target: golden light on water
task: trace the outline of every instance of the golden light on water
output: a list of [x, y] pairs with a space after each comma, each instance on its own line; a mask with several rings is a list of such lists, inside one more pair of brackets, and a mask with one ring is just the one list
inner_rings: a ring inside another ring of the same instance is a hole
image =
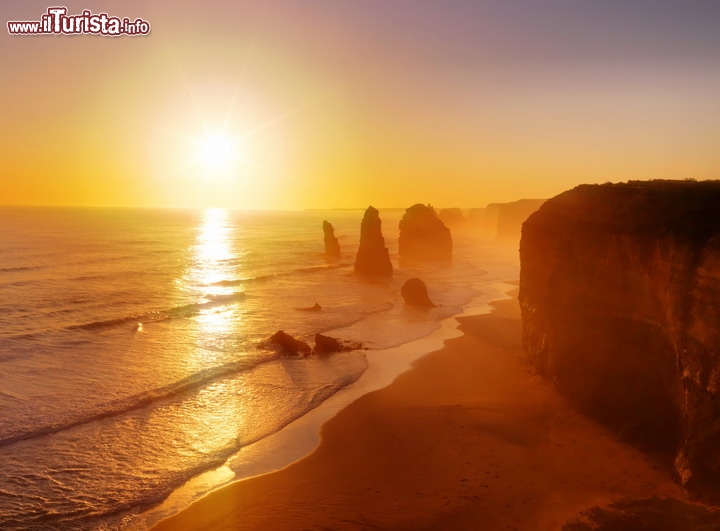
[[201, 223], [199, 227], [193, 257], [194, 263], [192, 279], [197, 285], [201, 285], [205, 291], [204, 295], [223, 295], [232, 292], [231, 288], [215, 285], [225, 279], [230, 266], [229, 262], [236, 257], [231, 245], [230, 238], [232, 231], [229, 225], [228, 212], [224, 209], [212, 208], [204, 211]]
[[197, 320], [200, 325], [201, 330], [206, 334], [222, 334], [230, 331], [232, 318], [235, 313], [232, 309], [226, 308], [208, 308], [200, 311]]
[[[184, 288], [198, 298], [198, 302], [208, 305], [201, 308], [195, 319], [199, 326], [198, 330], [201, 340], [222, 338], [232, 331], [233, 323], [238, 319], [238, 313], [232, 299], [236, 288], [221, 283], [235, 277], [238, 259], [242, 254], [234, 248], [233, 237], [234, 230], [227, 210], [218, 207], [204, 210], [197, 229], [197, 234], [191, 257], [191, 264], [183, 279]], [[204, 349], [198, 351], [201, 358], [207, 357]]]
[[[200, 212], [196, 222], [194, 240], [188, 248], [187, 263], [183, 274], [175, 281], [182, 294], [180, 298], [192, 307], [199, 304], [197, 312], [191, 311], [187, 321], [186, 335], [183, 342], [185, 346], [178, 354], [179, 362], [193, 373], [221, 367], [229, 362], [237, 352], [236, 339], [242, 331], [238, 330], [241, 314], [234, 294], [237, 288], [224, 282], [236, 278], [243, 252], [236, 247], [235, 228], [229, 211], [221, 208], [210, 208]], [[193, 406], [183, 410], [173, 425], [168, 427], [168, 432], [174, 433], [188, 452], [204, 455], [235, 445], [247, 419], [244, 403], [239, 397], [245, 386], [243, 380], [234, 376], [231, 378], [221, 378], [207, 383], [198, 390]], [[205, 481], [220, 480], [215, 473], [202, 476]], [[224, 477], [232, 472], [224, 468], [219, 474]]]

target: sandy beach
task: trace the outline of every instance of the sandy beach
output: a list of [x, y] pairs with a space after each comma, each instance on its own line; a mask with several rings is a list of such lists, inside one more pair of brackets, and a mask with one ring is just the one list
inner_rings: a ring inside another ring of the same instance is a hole
[[280, 471], [232, 484], [205, 497], [181, 513], [156, 525], [155, 530], [246, 529], [431, 529], [556, 530], [586, 509], [620, 500], [659, 497], [685, 498], [681, 490], [673, 481], [667, 468], [614, 438], [609, 432], [572, 410], [546, 380], [532, 373], [521, 359], [519, 308], [515, 299], [493, 303], [494, 313], [458, 319], [464, 336], [446, 341], [445, 347], [417, 361], [412, 368], [386, 388], [361, 397], [323, 426], [321, 444], [312, 454]]

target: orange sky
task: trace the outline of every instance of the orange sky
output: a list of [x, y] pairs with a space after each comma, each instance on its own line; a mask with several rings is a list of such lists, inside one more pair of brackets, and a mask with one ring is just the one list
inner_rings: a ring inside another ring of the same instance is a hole
[[[720, 31], [720, 9], [717, 4], [652, 0], [593, 2], [554, 0], [465, 1], [445, 2], [425, 0], [188, 2], [100, 1], [65, 2], [71, 15], [86, 9], [150, 21], [153, 31], [146, 37], [54, 36], [10, 36], [5, 29], [0, 39], [0, 204], [43, 204], [135, 206], [222, 206], [244, 208], [327, 208], [407, 206], [416, 202], [466, 207], [526, 197], [549, 197], [580, 183], [656, 178], [720, 178]], [[238, 158], [231, 167], [209, 171], [196, 161], [197, 142], [207, 132], [224, 132], [242, 143]], [[2, 20], [38, 20], [49, 4], [31, 0], [0, 5]]]

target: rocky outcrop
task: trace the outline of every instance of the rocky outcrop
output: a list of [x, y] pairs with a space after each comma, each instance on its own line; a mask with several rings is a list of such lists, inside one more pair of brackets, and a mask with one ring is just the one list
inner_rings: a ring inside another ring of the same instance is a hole
[[359, 274], [366, 275], [391, 277], [393, 273], [393, 269], [381, 230], [381, 222], [378, 210], [370, 205], [365, 212], [361, 225], [360, 245], [358, 251], [354, 267], [354, 271]]
[[672, 454], [680, 482], [697, 493], [720, 493], [720, 182], [653, 181], [581, 186], [549, 200], [523, 224], [520, 246], [521, 272], [519, 296], [523, 321], [523, 343], [529, 360], [582, 409], [615, 430], [620, 436], [645, 448], [666, 451]]
[[315, 353], [322, 354], [327, 354], [339, 352], [343, 351], [343, 346], [340, 341], [334, 338], [320, 334], [315, 334], [315, 346], [313, 350]]
[[338, 352], [346, 352], [363, 349], [363, 345], [359, 343], [342, 342], [334, 338], [320, 334], [315, 334], [315, 347], [312, 349], [306, 342], [297, 339], [283, 331], [278, 331], [269, 338], [259, 344], [259, 348], [268, 348], [273, 349], [287, 356], [308, 356], [312, 354], [326, 355]]
[[278, 348], [283, 354], [290, 355], [297, 355], [302, 354], [306, 355], [310, 354], [311, 350], [310, 346], [306, 342], [296, 339], [283, 331], [278, 331], [268, 339], [267, 343]]
[[328, 336], [323, 335], [319, 333], [315, 335], [315, 346], [313, 350], [315, 354], [325, 355], [340, 352], [347, 352], [355, 350], [359, 350], [364, 348], [361, 343], [351, 342], [344, 342]]
[[322, 311], [322, 307], [316, 302], [313, 306], [296, 308], [297, 310], [302, 311], [313, 312], [317, 312]]
[[448, 227], [463, 227], [465, 224], [465, 216], [460, 208], [447, 208], [445, 209], [441, 209], [438, 215], [441, 221]]
[[418, 278], [411, 278], [404, 283], [401, 289], [401, 294], [406, 304], [414, 306], [425, 307], [433, 307], [436, 305], [429, 299], [427, 288], [424, 282]]
[[400, 222], [399, 253], [401, 260], [416, 261], [448, 262], [452, 261], [452, 239], [450, 231], [439, 218], [431, 205], [416, 204], [407, 209]]
[[514, 202], [498, 204], [496, 223], [496, 238], [500, 240], [511, 240], [518, 241], [521, 234], [521, 228], [526, 219], [544, 203], [546, 199], [522, 199]]
[[325, 220], [323, 224], [325, 255], [336, 257], [340, 255], [340, 250], [339, 243], [337, 238], [334, 234], [334, 228], [331, 223]]

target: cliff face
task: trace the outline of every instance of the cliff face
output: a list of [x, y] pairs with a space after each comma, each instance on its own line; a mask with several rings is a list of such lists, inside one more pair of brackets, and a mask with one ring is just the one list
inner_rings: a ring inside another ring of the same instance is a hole
[[523, 224], [520, 246], [521, 271], [520, 288], [524, 346], [529, 360], [579, 407], [612, 428], [624, 438], [647, 449], [672, 452], [681, 483], [695, 492], [720, 493], [720, 182], [654, 181], [609, 185], [583, 185], [549, 200]]

